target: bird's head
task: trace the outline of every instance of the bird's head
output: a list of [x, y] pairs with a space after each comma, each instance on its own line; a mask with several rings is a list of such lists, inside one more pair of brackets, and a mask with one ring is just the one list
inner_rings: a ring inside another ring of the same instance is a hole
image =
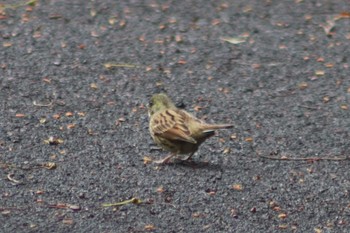
[[156, 94], [151, 97], [148, 107], [148, 111], [150, 117], [151, 116], [156, 112], [168, 109], [176, 108], [172, 101], [171, 100], [166, 94], [162, 93], [158, 94]]

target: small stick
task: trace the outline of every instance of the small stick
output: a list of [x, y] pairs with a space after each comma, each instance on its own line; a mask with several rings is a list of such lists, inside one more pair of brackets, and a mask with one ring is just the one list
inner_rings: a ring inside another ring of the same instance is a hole
[[278, 160], [295, 161], [310, 161], [308, 160], [317, 161], [338, 161], [349, 160], [350, 158], [348, 157], [320, 157], [322, 158], [315, 157], [311, 157], [307, 158], [307, 157], [296, 158], [284, 157], [286, 156], [281, 157], [277, 157], [269, 156], [259, 155], [259, 157], [272, 160]]

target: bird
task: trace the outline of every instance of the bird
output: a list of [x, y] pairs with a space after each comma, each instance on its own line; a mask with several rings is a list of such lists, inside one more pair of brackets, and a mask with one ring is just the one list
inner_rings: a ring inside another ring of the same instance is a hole
[[184, 161], [189, 160], [198, 149], [201, 144], [207, 139], [215, 135], [215, 130], [232, 128], [233, 124], [209, 124], [187, 112], [187, 111], [177, 108], [171, 99], [164, 93], [152, 95], [148, 106], [149, 124], [149, 128], [150, 134], [156, 144], [164, 150], [172, 152], [171, 154], [162, 159], [153, 162], [160, 164], [167, 164], [175, 156], [185, 154], [190, 154]]

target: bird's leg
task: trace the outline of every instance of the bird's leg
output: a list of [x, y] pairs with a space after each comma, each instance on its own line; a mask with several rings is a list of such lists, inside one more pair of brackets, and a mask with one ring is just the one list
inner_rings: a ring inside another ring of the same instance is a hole
[[183, 161], [186, 161], [190, 160], [193, 155], [194, 155], [195, 151], [191, 153], [187, 158], [183, 159]]
[[171, 153], [171, 154], [162, 159], [158, 160], [155, 160], [154, 163], [160, 164], [164, 164], [168, 163], [171, 158], [177, 154], [175, 153]]

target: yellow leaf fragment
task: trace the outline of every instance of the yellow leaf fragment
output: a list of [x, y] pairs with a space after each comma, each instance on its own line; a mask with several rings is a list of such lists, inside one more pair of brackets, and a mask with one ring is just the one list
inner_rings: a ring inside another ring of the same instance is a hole
[[45, 118], [40, 118], [39, 122], [41, 123], [39, 124], [43, 124], [47, 122], [47, 119]]
[[90, 88], [95, 90], [99, 88], [98, 87], [96, 83], [91, 83], [90, 86]]
[[321, 70], [317, 70], [316, 72], [315, 70], [315, 75], [320, 76], [321, 76], [325, 75], [325, 71]]
[[57, 168], [57, 167], [56, 163], [50, 162], [46, 162], [48, 163], [44, 163], [43, 162], [42, 167], [47, 169], [49, 170], [52, 170], [56, 168]]
[[63, 143], [63, 139], [56, 138], [52, 136], [51, 135], [48, 139], [44, 140], [44, 142], [45, 144], [54, 145], [62, 144]]
[[246, 42], [246, 38], [242, 37], [221, 37], [220, 39], [223, 41], [233, 44], [238, 44]]
[[226, 147], [223, 151], [223, 154], [227, 154], [231, 152], [231, 149], [227, 147], [227, 149]]

